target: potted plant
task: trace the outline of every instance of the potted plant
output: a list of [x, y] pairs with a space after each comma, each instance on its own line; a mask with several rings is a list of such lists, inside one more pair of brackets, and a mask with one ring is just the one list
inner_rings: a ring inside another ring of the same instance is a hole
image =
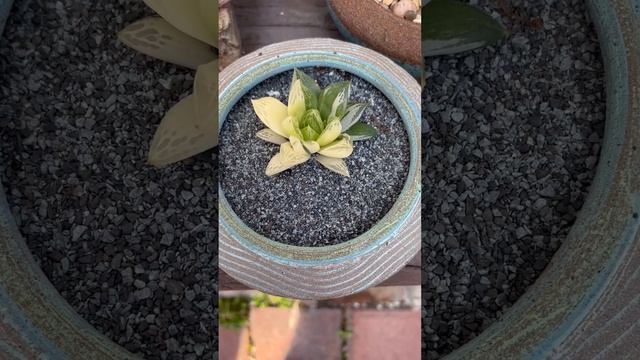
[[[219, 257], [221, 269], [247, 285], [272, 294], [297, 298], [327, 298], [347, 295], [375, 285], [402, 268], [420, 249], [420, 86], [410, 75], [386, 57], [364, 47], [330, 39], [302, 39], [270, 45], [243, 57], [220, 73], [220, 124]], [[327, 132], [334, 134], [325, 139]]]
[[420, 77], [422, 70], [422, 58], [420, 50], [421, 24], [422, 13], [419, 0], [368, 0], [364, 1], [356, 0], [326, 0], [332, 18], [342, 36], [349, 41], [371, 48], [389, 57], [400, 64], [415, 77]]

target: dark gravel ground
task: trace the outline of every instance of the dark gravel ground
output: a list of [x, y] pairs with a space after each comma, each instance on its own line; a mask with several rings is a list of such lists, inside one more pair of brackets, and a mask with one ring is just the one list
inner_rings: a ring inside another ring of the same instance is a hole
[[157, 170], [145, 165], [149, 141], [165, 111], [192, 90], [193, 71], [172, 66], [140, 55], [118, 43], [115, 34], [127, 24], [149, 13], [142, 1], [116, 1], [110, 2], [17, 0], [0, 45], [0, 172], [14, 214], [33, 254], [52, 283], [77, 312], [117, 343], [147, 359], [212, 359], [217, 352], [217, 207], [217, 153], [209, 152], [168, 168]]
[[[427, 85], [423, 94], [423, 114], [430, 129], [423, 137], [424, 152], [428, 155], [423, 168], [423, 285], [424, 336], [428, 359], [439, 358], [466, 343], [501, 316], [532, 284], [565, 238], [586, 195], [593, 177], [603, 131], [605, 101], [602, 66], [596, 35], [587, 17], [584, 2], [577, 0], [545, 1], [495, 1], [481, 0], [476, 2], [505, 24], [512, 34], [504, 44], [458, 55], [427, 59]], [[508, 4], [499, 7], [491, 4]]]
[[220, 153], [221, 185], [232, 208], [249, 227], [270, 238], [288, 244], [304, 246], [323, 246], [343, 242], [363, 233], [383, 217], [393, 205], [406, 180], [409, 161], [409, 146], [404, 124], [390, 101], [377, 89], [363, 80], [342, 71], [323, 68], [308, 68], [303, 70], [317, 80], [321, 88], [338, 81], [352, 80], [351, 102], [368, 102], [368, 107], [361, 120], [370, 124], [378, 130], [379, 136], [373, 139], [354, 142], [354, 153], [345, 160], [349, 168], [351, 177], [345, 177], [327, 170], [313, 159], [273, 177], [266, 176], [264, 172], [270, 158], [278, 152], [279, 147], [255, 137], [256, 132], [265, 127], [254, 113], [250, 100], [266, 96], [274, 96], [286, 104], [291, 81], [292, 71], [277, 75], [261, 83], [241, 98], [231, 111], [224, 123], [220, 138]]

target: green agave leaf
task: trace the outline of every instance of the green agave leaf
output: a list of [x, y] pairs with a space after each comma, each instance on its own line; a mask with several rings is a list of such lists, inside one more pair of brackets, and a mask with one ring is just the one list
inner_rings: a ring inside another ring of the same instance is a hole
[[315, 140], [318, 138], [319, 134], [319, 133], [309, 126], [304, 127], [306, 128], [301, 129], [301, 132], [303, 136], [303, 139], [308, 141], [309, 140]]
[[306, 109], [314, 109], [318, 107], [318, 98], [320, 94], [321, 90], [313, 78], [312, 78], [300, 70], [294, 69], [292, 84], [297, 80], [300, 80], [302, 85], [302, 90], [304, 94], [305, 101], [305, 105]]
[[367, 103], [355, 103], [349, 105], [344, 116], [341, 120], [342, 129], [343, 131], [348, 130], [352, 126], [359, 121], [367, 106]]
[[300, 127], [309, 126], [315, 131], [319, 134], [323, 131], [324, 127], [323, 121], [322, 121], [320, 113], [317, 109], [308, 109], [305, 113], [300, 123]]
[[365, 123], [361, 122], [357, 122], [349, 128], [346, 133], [351, 136], [352, 141], [356, 141], [369, 139], [378, 135], [377, 130], [373, 127]]
[[344, 81], [331, 84], [321, 92], [319, 102], [319, 108], [322, 119], [326, 122], [330, 115], [333, 115], [339, 118], [345, 113], [348, 102], [350, 87], [350, 81]]
[[302, 71], [296, 68], [295, 70], [294, 68], [293, 78], [294, 80], [299, 79], [300, 79], [303, 85], [316, 96], [316, 97], [320, 95], [321, 91], [321, 89], [318, 85], [316, 81], [311, 77]]
[[422, 8], [422, 50], [425, 57], [456, 53], [475, 49], [480, 47], [497, 43], [508, 35], [507, 31], [492, 18], [474, 6], [454, 0], [432, 0]]

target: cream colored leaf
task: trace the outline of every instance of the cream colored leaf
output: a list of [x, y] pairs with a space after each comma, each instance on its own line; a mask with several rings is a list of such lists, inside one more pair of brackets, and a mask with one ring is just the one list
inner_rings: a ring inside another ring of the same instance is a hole
[[215, 128], [217, 128], [218, 122], [218, 66], [217, 61], [211, 61], [213, 62], [199, 66], [197, 70], [194, 82], [194, 95], [196, 104], [197, 120], [197, 126], [207, 123], [213, 123]]
[[279, 135], [272, 130], [267, 128], [259, 131], [256, 133], [256, 137], [257, 137], [268, 142], [270, 142], [279, 145], [288, 142], [288, 139]]
[[163, 166], [188, 158], [211, 148], [217, 145], [217, 127], [215, 121], [199, 124], [197, 118], [195, 96], [191, 95], [183, 99], [169, 110], [162, 120], [160, 125], [153, 138], [150, 148], [148, 159], [149, 164], [159, 167]]
[[144, 0], [144, 2], [162, 17], [179, 30], [194, 38], [198, 39], [212, 46], [217, 46], [218, 38], [218, 29], [217, 25], [218, 13], [218, 6], [211, 0]]
[[318, 153], [325, 156], [335, 158], [345, 158], [351, 155], [353, 151], [353, 145], [351, 140], [348, 135], [343, 135], [341, 138], [326, 146], [321, 148]]
[[335, 140], [340, 136], [342, 130], [341, 121], [334, 117], [330, 117], [327, 125], [321, 134], [316, 141], [318, 142], [320, 146], [324, 146], [329, 144]]
[[305, 111], [305, 99], [301, 81], [300, 79], [294, 80], [290, 90], [288, 101], [288, 114], [296, 119], [298, 119], [303, 115]]
[[286, 137], [288, 138], [292, 135], [297, 135], [297, 126], [296, 122], [294, 118], [290, 116], [286, 116], [282, 123], [282, 129]]
[[272, 157], [266, 168], [265, 174], [268, 176], [272, 176], [305, 162], [311, 157], [305, 150], [297, 151], [291, 143], [286, 143], [281, 145], [280, 152]]
[[283, 130], [283, 121], [288, 117], [287, 106], [278, 100], [272, 97], [266, 97], [255, 100], [252, 100], [253, 107], [259, 119], [269, 128], [281, 136], [288, 137], [289, 134]]
[[159, 59], [165, 61], [194, 69], [203, 64], [208, 63], [216, 59], [215, 55], [210, 46], [203, 42], [189, 36], [178, 30], [162, 18], [154, 16], [142, 19], [128, 26], [118, 34], [118, 38], [126, 45], [142, 53]]
[[313, 154], [319, 151], [320, 147], [320, 145], [315, 141], [304, 141], [303, 144], [305, 148], [309, 153]]
[[320, 164], [324, 166], [328, 169], [346, 177], [351, 177], [349, 172], [348, 167], [343, 159], [328, 157], [319, 154], [316, 158]]
[[291, 136], [289, 139], [293, 149], [296, 153], [306, 153], [305, 149], [300, 138], [299, 138], [295, 136]]

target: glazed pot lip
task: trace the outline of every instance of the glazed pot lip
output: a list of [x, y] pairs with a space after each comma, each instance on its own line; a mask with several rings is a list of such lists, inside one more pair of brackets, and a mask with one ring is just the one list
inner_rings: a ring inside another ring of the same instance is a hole
[[[416, 82], [412, 77], [389, 59], [369, 49], [336, 40], [330, 40], [345, 44], [366, 54], [365, 56], [354, 56], [350, 54], [342, 54], [332, 50], [322, 50], [311, 48], [299, 48], [271, 57], [262, 57], [262, 50], [285, 43], [273, 44], [244, 57], [252, 57], [252, 61], [242, 75], [229, 81], [228, 85], [220, 89], [219, 100], [219, 132], [228, 114], [241, 97], [257, 85], [273, 76], [296, 68], [309, 67], [326, 67], [341, 70], [361, 78], [377, 88], [391, 101], [403, 120], [410, 147], [410, 166], [401, 192], [390, 210], [366, 232], [352, 239], [338, 244], [320, 247], [308, 247], [284, 244], [263, 236], [247, 226], [232, 209], [225, 196], [221, 185], [219, 183], [219, 231], [224, 231], [255, 253], [282, 263], [310, 266], [340, 262], [361, 256], [374, 250], [392, 238], [410, 218], [411, 213], [420, 205], [420, 167], [421, 155], [420, 136], [421, 116], [419, 100], [411, 97], [412, 92], [400, 81], [410, 80]], [[407, 79], [385, 76], [385, 70], [367, 61], [366, 56], [383, 57], [388, 66], [396, 67]], [[315, 39], [292, 40], [299, 46]], [[237, 62], [222, 71], [229, 71]]]

